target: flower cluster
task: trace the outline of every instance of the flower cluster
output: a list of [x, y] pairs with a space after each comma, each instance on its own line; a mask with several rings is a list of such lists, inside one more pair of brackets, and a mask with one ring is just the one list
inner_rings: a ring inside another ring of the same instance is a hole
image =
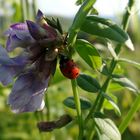
[[[13, 82], [13, 78], [17, 78], [14, 84], [11, 92], [8, 99], [8, 103], [13, 111], [17, 113], [26, 112], [30, 112], [38, 110], [43, 108], [44, 106], [43, 96], [46, 89], [47, 89], [50, 78], [55, 72], [56, 66], [57, 57], [59, 53], [59, 49], [62, 48], [63, 42], [63, 36], [59, 33], [57, 29], [48, 24], [43, 15], [41, 11], [39, 10], [36, 18], [36, 22], [30, 21], [28, 20], [24, 23], [18, 23], [11, 25], [9, 29], [5, 33], [8, 38], [6, 45], [6, 49], [0, 46], [0, 81], [3, 85], [7, 85], [12, 82]], [[15, 57], [11, 58], [8, 56], [8, 52], [12, 52], [16, 47], [20, 47], [24, 51]]]

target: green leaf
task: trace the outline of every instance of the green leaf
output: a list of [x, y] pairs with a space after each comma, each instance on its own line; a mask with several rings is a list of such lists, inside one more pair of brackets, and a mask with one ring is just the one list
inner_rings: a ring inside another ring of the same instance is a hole
[[101, 112], [95, 112], [93, 117], [96, 118], [104, 118], [102, 119], [106, 118], [106, 115]]
[[107, 45], [108, 49], [113, 57], [114, 57], [115, 60], [119, 60], [118, 59], [117, 55], [112, 46], [111, 43], [107, 42]]
[[105, 100], [104, 104], [105, 106], [106, 102], [110, 104], [111, 106], [111, 110], [112, 108], [112, 106], [118, 116], [121, 116], [121, 113], [119, 108], [112, 98], [108, 95], [104, 93], [102, 93], [102, 94], [106, 100]]
[[118, 61], [119, 62], [125, 62], [132, 65], [133, 66], [140, 70], [140, 63], [127, 59], [123, 58], [119, 58]]
[[101, 73], [107, 76], [110, 76], [110, 73], [106, 63], [104, 61], [100, 70]]
[[76, 5], [80, 5], [86, 0], [77, 0], [76, 3]]
[[100, 140], [121, 140], [121, 135], [118, 129], [113, 122], [113, 121], [107, 118], [102, 119], [104, 118], [94, 118], [97, 129], [98, 135]]
[[125, 88], [120, 85], [116, 83], [112, 82], [109, 84], [108, 92], [109, 90], [110, 93], [113, 92], [119, 91], [124, 89]]
[[127, 78], [125, 77], [123, 77], [119, 75], [113, 75], [113, 80], [112, 78], [113, 82], [115, 82], [124, 87], [134, 92], [139, 92], [139, 91], [135, 84]]
[[80, 40], [80, 39], [76, 41], [75, 46], [76, 51], [77, 51], [81, 58], [83, 58], [83, 59], [91, 68], [96, 69], [100, 69], [100, 68], [102, 64], [102, 60], [98, 52], [94, 46], [88, 42], [84, 40]]
[[56, 28], [62, 35], [63, 33], [62, 26], [61, 25], [58, 18], [56, 19], [55, 20], [52, 16], [52, 19], [50, 19], [46, 17], [45, 18], [45, 19], [49, 25], [53, 27], [54, 28]]
[[118, 63], [117, 64], [115, 68], [114, 73], [117, 75], [124, 75], [126, 72], [123, 67], [123, 66]]
[[134, 47], [127, 33], [121, 29], [118, 25], [111, 21], [112, 20], [102, 18], [95, 16], [87, 16], [87, 19], [86, 17], [85, 21], [81, 27], [81, 30], [90, 34], [95, 35], [106, 38], [108, 38], [108, 39], [116, 41], [120, 43], [124, 43], [127, 47], [133, 51], [134, 49]]
[[92, 6], [90, 13], [90, 15], [98, 15], [99, 14], [97, 10], [98, 9], [96, 9], [93, 7]]
[[85, 74], [80, 74], [76, 80], [77, 80], [77, 82], [78, 86], [84, 90], [86, 90], [86, 91], [95, 93], [99, 91], [100, 89], [100, 85], [96, 79], [92, 77]]
[[[74, 98], [75, 97], [69, 97], [67, 98], [63, 101], [64, 105], [70, 108], [75, 109], [76, 109]], [[91, 106], [91, 104], [87, 99], [81, 98], [80, 97], [81, 109], [86, 110], [84, 109], [89, 109]]]

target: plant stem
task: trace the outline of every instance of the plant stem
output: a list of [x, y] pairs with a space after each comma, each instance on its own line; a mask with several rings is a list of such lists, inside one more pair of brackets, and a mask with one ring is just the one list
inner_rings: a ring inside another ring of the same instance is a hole
[[27, 18], [27, 9], [26, 5], [25, 0], [22, 0], [20, 1], [21, 5], [22, 16], [22, 20], [25, 21]]
[[97, 97], [94, 104], [91, 109], [85, 120], [85, 122], [86, 124], [91, 117], [96, 107], [96, 105], [97, 105], [101, 95], [100, 93], [98, 97], [97, 95]]
[[135, 100], [130, 109], [126, 116], [121, 123], [119, 127], [120, 132], [123, 133], [129, 124], [129, 123], [132, 119], [137, 110], [139, 109], [140, 105], [140, 95], [138, 95]]
[[77, 35], [77, 34], [80, 30], [80, 28], [83, 23], [86, 16], [95, 2], [97, 1], [95, 0], [85, 0], [85, 1], [80, 8], [75, 17], [72, 25], [69, 32], [68, 44], [70, 45], [70, 43], [72, 47], [73, 46], [75, 42]]
[[72, 87], [74, 99], [75, 100], [75, 104], [77, 113], [79, 128], [79, 135], [78, 139], [81, 140], [82, 140], [83, 136], [83, 122], [81, 108], [80, 100], [77, 88], [77, 84], [76, 80], [71, 80]]
[[25, 1], [26, 13], [26, 17], [27, 19], [31, 19], [30, 14], [31, 16], [30, 10], [29, 12], [30, 7], [29, 4], [29, 0], [23, 0]]
[[122, 22], [123, 28], [126, 32], [127, 31], [130, 18], [130, 17], [134, 3], [135, 3], [135, 0], [129, 0], [126, 12], [124, 15]]
[[36, 0], [33, 0], [32, 3], [32, 8], [33, 12], [32, 10], [33, 16], [34, 19], [36, 16], [37, 8], [37, 4]]
[[[80, 31], [80, 27], [81, 27], [86, 17], [86, 16], [91, 9], [93, 5], [96, 1], [97, 0], [85, 0], [85, 1], [80, 8], [75, 17], [72, 25], [69, 31], [68, 43], [69, 49], [69, 57], [72, 57], [72, 49], [76, 40], [78, 32]], [[71, 81], [74, 97], [77, 112], [79, 127], [79, 135], [78, 139], [81, 140], [82, 140], [83, 136], [83, 122], [81, 109], [80, 100], [77, 89], [77, 85], [76, 80], [71, 80]]]
[[45, 97], [47, 98], [45, 98], [47, 111], [47, 120], [50, 121], [50, 107], [48, 94], [47, 93]]
[[[128, 8], [125, 14], [124, 15], [122, 23], [123, 24], [123, 28], [126, 32], [127, 30], [129, 21], [132, 8], [134, 4], [134, 0], [129, 0], [128, 4]], [[110, 71], [110, 76], [108, 77], [107, 78], [104, 83], [101, 89], [101, 91], [106, 92], [107, 89], [111, 80], [111, 76], [117, 64], [117, 60], [113, 59], [112, 60], [110, 64], [109, 73]], [[100, 111], [100, 110], [102, 107], [104, 101], [104, 97], [100, 95], [102, 94], [100, 93], [99, 93], [95, 101], [95, 103], [99, 102], [98, 104], [94, 104], [92, 109], [90, 111], [88, 115], [88, 118], [91, 118], [93, 114], [95, 111], [95, 110]], [[118, 44], [118, 45], [115, 50], [115, 51], [118, 56], [121, 50], [122, 45], [123, 46], [122, 44]], [[128, 10], [129, 8], [129, 12]], [[87, 122], [87, 119], [86, 120]]]
[[80, 28], [82, 25], [86, 17], [86, 16], [91, 9], [93, 5], [96, 1], [97, 0], [85, 0], [85, 1], [80, 8], [75, 17], [72, 25], [69, 31], [68, 45], [69, 47], [70, 52], [69, 54], [70, 56], [68, 57], [72, 57], [72, 49], [76, 40], [77, 36], [77, 34], [80, 30]]

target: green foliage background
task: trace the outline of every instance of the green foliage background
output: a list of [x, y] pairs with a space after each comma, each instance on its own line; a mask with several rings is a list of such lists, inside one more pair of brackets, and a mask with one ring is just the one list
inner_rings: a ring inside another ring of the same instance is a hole
[[[75, 111], [64, 106], [63, 102], [66, 97], [72, 96], [72, 92], [70, 84], [70, 81], [65, 79], [60, 72], [58, 68], [53, 80], [51, 81], [50, 86], [47, 92], [47, 96], [45, 98], [50, 107], [50, 115], [48, 117], [46, 108], [41, 112], [30, 113], [20, 114], [13, 114], [10, 109], [6, 102], [8, 94], [10, 93], [11, 85], [8, 87], [4, 87], [0, 84], [0, 140], [26, 140], [57, 139], [64, 140], [66, 139], [71, 140], [75, 139], [78, 132], [77, 126], [75, 122], [73, 122], [67, 126], [63, 128], [55, 130], [50, 133], [40, 133], [36, 125], [38, 121], [45, 120], [56, 120], [65, 113], [71, 114], [75, 114]], [[25, 18], [33, 20], [37, 9], [36, 1], [34, 0], [31, 4], [26, 0], [24, 2], [19, 0], [0, 0], [0, 8], [4, 12], [0, 16], [0, 44], [5, 45], [6, 39], [3, 34], [3, 33], [12, 23], [24, 21]], [[122, 114], [121, 118], [117, 117], [112, 110], [106, 110], [106, 112], [118, 125], [128, 111], [135, 97], [130, 91], [122, 89], [120, 86], [111, 84], [109, 91], [113, 93], [117, 97], [116, 99], [120, 108]], [[140, 48], [140, 37], [139, 33], [140, 21], [139, 17], [136, 12], [131, 19], [131, 23], [129, 29], [129, 34], [131, 37], [134, 44], [136, 51], [132, 52], [126, 49], [123, 49], [126, 51], [122, 51], [121, 56], [126, 58], [130, 58], [135, 61], [140, 62], [140, 54], [139, 56]], [[137, 113], [127, 129], [123, 135], [122, 140], [139, 140], [140, 134], [140, 112]], [[138, 87], [140, 87], [139, 70], [135, 68], [128, 64], [124, 66], [122, 62], [116, 69], [119, 73], [125, 73], [130, 79], [136, 83]], [[83, 36], [93, 41], [98, 48], [101, 52], [103, 56], [108, 55], [104, 46], [104, 42], [99, 39], [95, 37], [90, 38], [86, 35], [81, 33], [78, 37]], [[87, 71], [92, 71], [83, 60], [82, 60], [75, 54], [75, 59], [81, 68], [86, 74]], [[68, 29], [72, 19], [65, 19], [62, 17], [60, 17], [60, 22], [65, 24], [65, 29]], [[83, 96], [84, 96], [91, 100], [91, 95], [83, 92], [81, 89], [79, 89]], [[111, 107], [108, 105], [105, 106], [109, 109]], [[6, 7], [8, 3], [8, 8]], [[56, 14], [52, 16], [57, 16]], [[117, 17], [118, 19], [121, 17]]]

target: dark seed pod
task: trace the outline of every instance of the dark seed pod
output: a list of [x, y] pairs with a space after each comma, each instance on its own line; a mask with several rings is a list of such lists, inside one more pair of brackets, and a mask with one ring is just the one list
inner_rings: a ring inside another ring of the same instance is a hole
[[42, 122], [38, 122], [37, 125], [37, 126], [41, 133], [42, 132], [49, 132], [55, 130], [53, 129], [58, 129], [63, 127], [70, 123], [72, 121], [72, 117], [70, 115], [66, 114], [62, 116], [57, 120], [55, 121]]

